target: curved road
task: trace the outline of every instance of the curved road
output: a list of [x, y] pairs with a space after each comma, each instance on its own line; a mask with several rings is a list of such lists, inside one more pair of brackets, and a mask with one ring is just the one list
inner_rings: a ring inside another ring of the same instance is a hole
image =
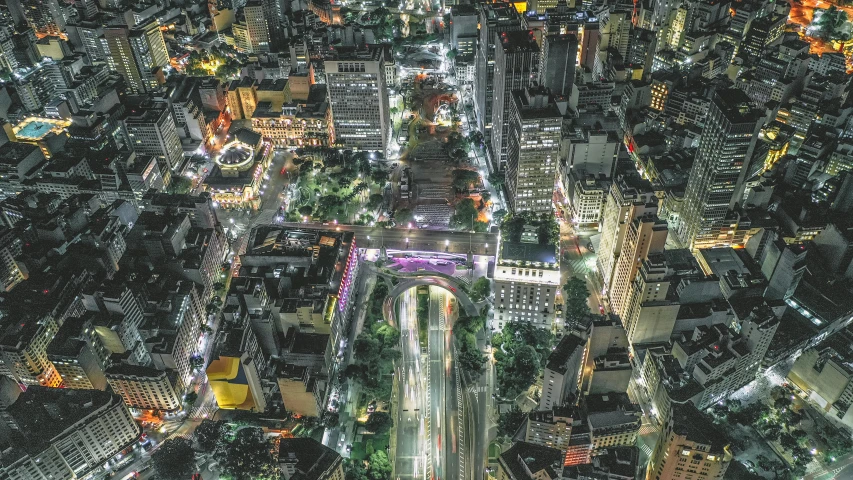
[[441, 287], [454, 295], [459, 301], [460, 305], [470, 317], [478, 314], [478, 309], [465, 292], [460, 287], [459, 283], [437, 276], [431, 273], [426, 273], [422, 276], [414, 277], [397, 277], [400, 278], [406, 278], [389, 292], [388, 296], [383, 304], [383, 316], [388, 323], [400, 329], [398, 319], [396, 319], [394, 305], [396, 298], [409, 289], [423, 285], [428, 285]]

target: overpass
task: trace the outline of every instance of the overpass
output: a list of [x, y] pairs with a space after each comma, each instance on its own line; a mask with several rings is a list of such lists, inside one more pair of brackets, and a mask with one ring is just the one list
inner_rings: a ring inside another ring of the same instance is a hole
[[466, 254], [470, 251], [475, 255], [482, 255], [495, 256], [498, 239], [498, 233], [476, 232], [472, 233], [411, 228], [388, 228], [373, 226], [343, 225], [337, 225], [326, 223], [300, 223], [286, 222], [281, 224], [293, 228], [301, 228], [324, 229], [355, 232], [357, 245], [361, 248], [380, 249], [383, 245], [389, 250], [412, 251], [425, 251]]
[[417, 286], [428, 285], [438, 286], [443, 288], [456, 297], [459, 302], [460, 308], [464, 309], [465, 313], [470, 316], [475, 316], [479, 313], [479, 309], [464, 290], [464, 282], [455, 278], [438, 274], [435, 272], [417, 272], [403, 276], [397, 276], [401, 281], [390, 290], [388, 295], [383, 304], [383, 315], [386, 321], [398, 328], [399, 328], [399, 322], [395, 315], [394, 303], [399, 296], [408, 290]]

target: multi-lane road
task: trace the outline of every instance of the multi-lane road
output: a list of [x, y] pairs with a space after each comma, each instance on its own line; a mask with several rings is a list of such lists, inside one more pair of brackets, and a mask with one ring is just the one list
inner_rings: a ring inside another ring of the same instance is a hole
[[424, 480], [428, 467], [428, 458], [425, 444], [429, 419], [425, 417], [426, 409], [424, 392], [426, 387], [426, 378], [421, 365], [421, 353], [418, 330], [416, 289], [410, 289], [400, 296], [400, 323], [402, 356], [397, 371], [397, 402], [395, 460], [395, 478], [402, 480]]
[[474, 233], [441, 231], [412, 228], [390, 228], [350, 225], [336, 225], [328, 223], [284, 223], [284, 226], [337, 229], [343, 231], [351, 231], [356, 233], [356, 241], [359, 247], [377, 249], [384, 245], [389, 250], [427, 251], [457, 253], [466, 253], [470, 250], [476, 255], [495, 255], [498, 235], [493, 233]]
[[430, 431], [430, 442], [432, 470], [430, 480], [459, 479], [459, 434], [457, 394], [451, 344], [451, 330], [449, 320], [449, 299], [445, 290], [437, 287], [430, 287], [429, 336], [428, 348], [429, 364], [429, 375], [428, 379], [431, 426]]

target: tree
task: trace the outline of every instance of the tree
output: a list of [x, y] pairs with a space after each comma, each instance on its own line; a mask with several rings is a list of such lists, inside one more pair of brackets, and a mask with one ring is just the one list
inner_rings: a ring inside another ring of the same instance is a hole
[[500, 209], [493, 212], [492, 217], [494, 221], [495, 222], [499, 224], [502, 223], [503, 219], [507, 216], [507, 211], [503, 209]]
[[363, 461], [354, 460], [349, 458], [344, 460], [344, 464], [345, 480], [368, 480], [367, 471], [365, 467]]
[[501, 172], [495, 172], [488, 175], [488, 181], [497, 188], [499, 188], [504, 185], [506, 180], [505, 173]]
[[497, 377], [501, 395], [505, 398], [514, 399], [519, 395], [529, 388], [538, 376], [541, 370], [540, 357], [534, 348], [528, 345], [525, 345], [515, 350], [508, 358], [508, 362], [498, 364], [497, 373]]
[[338, 413], [332, 412], [328, 412], [324, 417], [324, 423], [327, 428], [334, 428], [338, 426], [340, 421]]
[[200, 448], [205, 451], [210, 452], [214, 450], [222, 440], [227, 428], [225, 422], [204, 419], [194, 431], [194, 437]]
[[367, 475], [370, 480], [386, 480], [390, 479], [392, 468], [387, 456], [385, 452], [380, 450], [370, 455], [369, 460], [369, 466], [367, 471]]
[[192, 183], [190, 179], [185, 176], [173, 176], [168, 188], [169, 193], [176, 194], [184, 194], [189, 193], [192, 187]]
[[194, 454], [191, 441], [183, 438], [180, 437], [167, 440], [152, 454], [152, 461], [156, 480], [183, 480], [188, 478], [195, 473], [196, 464], [192, 461]]
[[372, 432], [380, 435], [388, 432], [393, 425], [393, 421], [388, 413], [379, 411], [375, 411], [369, 415], [368, 419], [365, 423], [365, 427]]
[[300, 207], [299, 207], [298, 211], [300, 215], [307, 216], [311, 216], [313, 213], [314, 208], [310, 205], [305, 205]]
[[523, 422], [527, 415], [520, 410], [517, 405], [513, 405], [510, 411], [500, 414], [498, 421], [498, 435], [503, 436], [511, 436], [515, 434]]
[[456, 206], [455, 211], [450, 221], [451, 227], [452, 227], [458, 230], [470, 230], [476, 226], [475, 223], [479, 213], [472, 199], [466, 198], [459, 202]]
[[478, 172], [472, 170], [462, 169], [454, 169], [452, 172], [452, 186], [459, 192], [464, 192], [470, 190], [472, 186], [476, 186], [480, 181], [480, 176]]
[[414, 221], [414, 216], [413, 212], [409, 209], [399, 209], [395, 214], [394, 218], [398, 225], [402, 225], [407, 224]]
[[367, 205], [367, 209], [374, 210], [381, 206], [384, 200], [382, 195], [377, 193], [378, 194], [371, 194], [368, 200]]
[[250, 428], [240, 429], [231, 443], [221, 445], [218, 454], [222, 471], [237, 480], [252, 480], [273, 478], [275, 471], [272, 454], [270, 450], [271, 446], [264, 437], [263, 431], [259, 428]]
[[489, 279], [485, 277], [479, 277], [473, 284], [471, 288], [470, 294], [471, 300], [475, 302], [479, 302], [489, 297], [491, 292], [491, 285]]
[[562, 287], [565, 293], [564, 298], [564, 308], [566, 316], [566, 325], [575, 325], [588, 315], [589, 315], [588, 298], [590, 294], [584, 279], [579, 277], [573, 277]]

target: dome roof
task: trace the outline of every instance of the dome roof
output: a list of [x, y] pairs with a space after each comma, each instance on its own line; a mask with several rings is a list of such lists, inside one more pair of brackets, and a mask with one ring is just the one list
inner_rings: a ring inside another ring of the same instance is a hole
[[236, 166], [248, 162], [252, 156], [252, 152], [248, 149], [241, 146], [230, 148], [222, 154], [218, 160], [218, 164], [225, 166]]

